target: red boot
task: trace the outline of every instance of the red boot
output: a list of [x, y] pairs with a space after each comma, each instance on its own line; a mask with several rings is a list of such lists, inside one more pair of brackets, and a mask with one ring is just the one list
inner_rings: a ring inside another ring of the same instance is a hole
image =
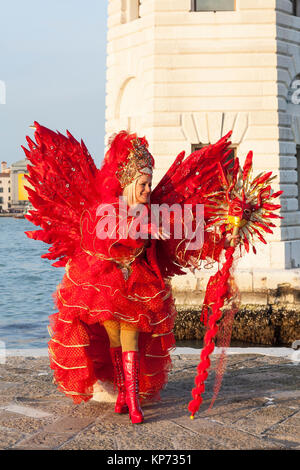
[[121, 414], [128, 413], [128, 407], [126, 403], [126, 395], [125, 380], [123, 368], [122, 355], [122, 347], [116, 347], [114, 348], [110, 348], [110, 352], [114, 369], [114, 379], [117, 384], [118, 390], [118, 396], [115, 405], [115, 412]]
[[139, 364], [140, 364], [138, 351], [127, 351], [123, 353], [123, 366], [125, 378], [126, 394], [126, 402], [129, 409], [129, 413], [132, 424], [138, 424], [144, 422], [144, 416], [140, 405], [139, 398]]

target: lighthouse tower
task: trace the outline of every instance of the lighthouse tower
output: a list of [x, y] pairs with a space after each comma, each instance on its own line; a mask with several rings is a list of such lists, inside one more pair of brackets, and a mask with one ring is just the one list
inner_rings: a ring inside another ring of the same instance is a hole
[[[124, 128], [146, 136], [156, 162], [155, 185], [180, 151], [185, 150], [187, 155], [197, 148], [215, 142], [232, 129], [232, 147], [242, 163], [248, 151], [254, 150], [254, 171], [272, 170], [278, 177], [274, 190], [285, 190], [281, 201], [283, 218], [266, 245], [259, 244], [257, 255], [249, 254], [239, 261], [237, 280], [246, 302], [268, 303], [269, 295], [283, 285], [289, 287], [289, 301], [296, 301], [296, 291], [300, 289], [300, 213], [299, 209], [300, 143], [300, 1], [285, 0], [109, 0], [107, 59], [106, 138]], [[175, 288], [185, 292], [194, 292], [211, 273], [200, 272], [197, 277], [188, 275], [174, 281]]]

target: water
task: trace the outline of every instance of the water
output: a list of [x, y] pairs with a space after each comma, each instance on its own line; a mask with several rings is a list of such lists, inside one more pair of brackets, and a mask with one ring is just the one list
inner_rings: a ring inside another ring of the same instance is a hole
[[7, 349], [17, 348], [21, 349], [34, 348], [45, 348], [49, 340], [48, 327], [48, 316], [56, 312], [53, 301], [52, 296], [64, 273], [64, 268], [54, 268], [49, 260], [41, 259], [41, 255], [47, 252], [50, 246], [40, 241], [32, 240], [25, 235], [23, 231], [40, 229], [25, 219], [15, 219], [11, 217], [0, 217], [0, 262], [1, 284], [0, 307], [0, 340], [4, 342]]

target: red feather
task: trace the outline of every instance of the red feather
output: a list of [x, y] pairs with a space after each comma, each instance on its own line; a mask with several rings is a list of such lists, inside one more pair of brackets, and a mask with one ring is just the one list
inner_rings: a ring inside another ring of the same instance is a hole
[[250, 151], [249, 152], [247, 155], [243, 168], [243, 180], [247, 180], [246, 179], [252, 167], [253, 157], [253, 153], [254, 152]]

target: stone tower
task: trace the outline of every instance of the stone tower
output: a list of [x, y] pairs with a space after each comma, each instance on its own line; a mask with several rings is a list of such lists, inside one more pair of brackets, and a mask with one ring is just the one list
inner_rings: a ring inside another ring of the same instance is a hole
[[[154, 184], [158, 181], [180, 151], [185, 150], [188, 155], [194, 148], [215, 142], [232, 128], [232, 144], [242, 163], [249, 149], [253, 149], [255, 171], [272, 170], [279, 176], [274, 188], [285, 190], [281, 201], [283, 218], [265, 246], [259, 245], [257, 256], [250, 254], [239, 261], [237, 279], [242, 292], [257, 296], [257, 292], [264, 293], [262, 303], [266, 302], [266, 293], [282, 284], [290, 284], [292, 288], [300, 289], [300, 213], [299, 209], [300, 139], [300, 7], [300, 0], [109, 0], [108, 13], [106, 136], [125, 128], [146, 136], [156, 161]], [[183, 289], [196, 289], [198, 280], [187, 276], [173, 283]], [[199, 279], [207, 277], [205, 273], [199, 273]]]

